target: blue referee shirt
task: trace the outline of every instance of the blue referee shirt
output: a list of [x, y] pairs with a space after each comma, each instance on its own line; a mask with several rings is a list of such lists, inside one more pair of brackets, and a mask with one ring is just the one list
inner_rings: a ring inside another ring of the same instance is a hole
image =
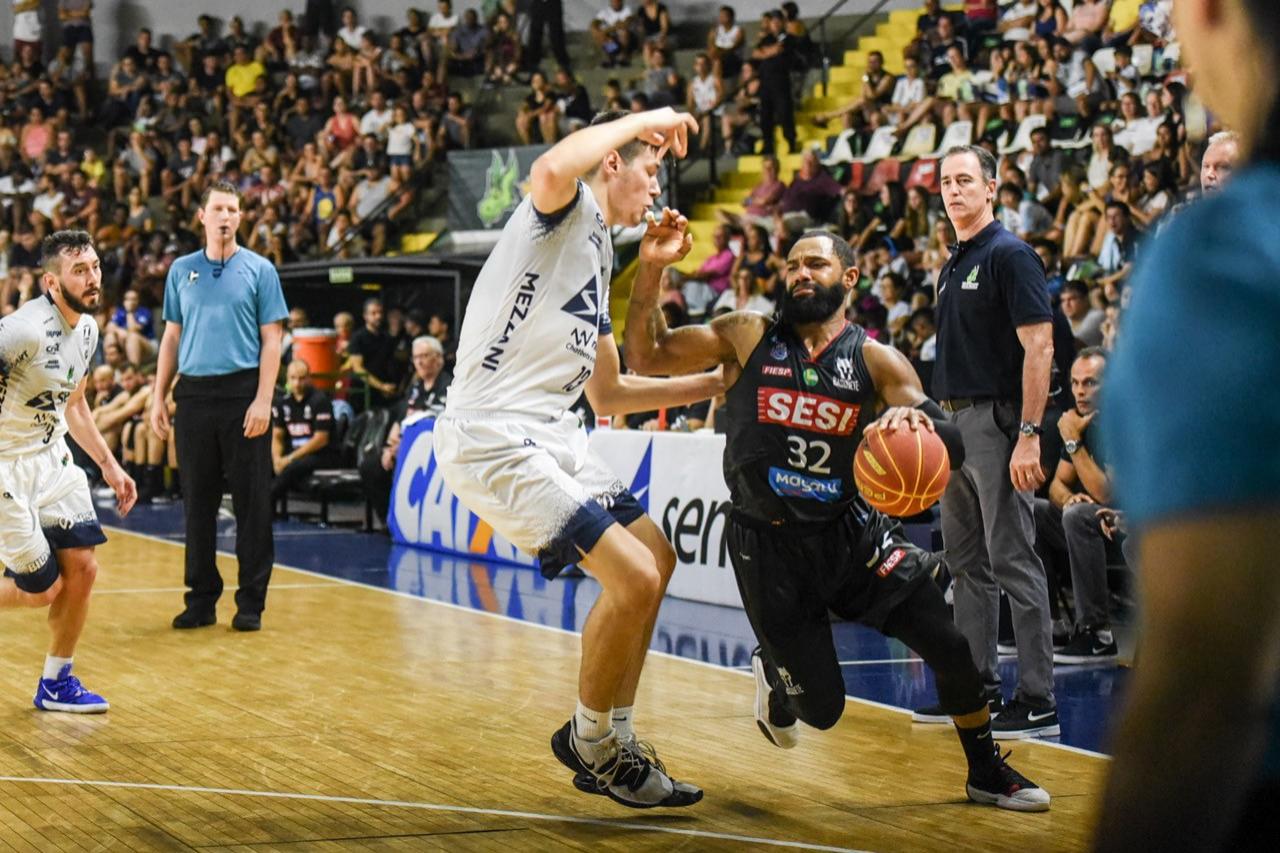
[[[1133, 296], [1103, 389], [1104, 435], [1120, 504], [1138, 531], [1157, 523], [1235, 509], [1280, 506], [1280, 394], [1280, 207], [1280, 167], [1270, 165], [1241, 170], [1221, 191], [1177, 214], [1137, 265], [1132, 283]], [[1280, 700], [1275, 707], [1265, 774], [1280, 780]], [[1204, 564], [1206, 573], [1219, 570], [1213, 563]]]
[[213, 376], [258, 368], [260, 355], [260, 326], [284, 320], [289, 315], [278, 274], [271, 261], [241, 246], [223, 265], [210, 261], [203, 250], [176, 259], [168, 272], [162, 318], [182, 326], [178, 357], [178, 373], [189, 376]]

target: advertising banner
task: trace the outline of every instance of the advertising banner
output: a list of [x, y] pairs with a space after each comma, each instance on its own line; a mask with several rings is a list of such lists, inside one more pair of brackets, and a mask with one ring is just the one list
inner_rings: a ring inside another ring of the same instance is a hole
[[[667, 592], [677, 598], [741, 607], [728, 555], [725, 537], [729, 510], [728, 493], [721, 471], [724, 437], [710, 433], [676, 434], [597, 430], [590, 436], [590, 446], [613, 469], [660, 526], [675, 549], [679, 564]], [[517, 549], [459, 502], [446, 487], [434, 461], [431, 438], [432, 418], [422, 418], [405, 426], [394, 479], [388, 522], [394, 542], [465, 556], [530, 566], [537, 560]]]
[[456, 231], [500, 230], [526, 193], [529, 171], [533, 163], [550, 146], [538, 145], [480, 150], [460, 150], [448, 152], [448, 224], [450, 229]]

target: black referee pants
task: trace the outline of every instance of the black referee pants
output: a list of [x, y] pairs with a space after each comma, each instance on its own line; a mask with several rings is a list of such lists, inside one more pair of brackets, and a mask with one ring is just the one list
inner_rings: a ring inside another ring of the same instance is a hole
[[244, 437], [243, 418], [257, 390], [258, 369], [216, 376], [180, 378], [174, 392], [176, 406], [175, 427], [185, 513], [186, 542], [185, 561], [186, 606], [193, 611], [212, 613], [224, 587], [215, 562], [218, 513], [225, 481], [230, 486], [236, 525], [236, 553], [239, 569], [236, 602], [238, 612], [259, 615], [263, 610], [274, 558], [271, 496], [273, 474], [270, 453], [270, 430], [252, 440]]

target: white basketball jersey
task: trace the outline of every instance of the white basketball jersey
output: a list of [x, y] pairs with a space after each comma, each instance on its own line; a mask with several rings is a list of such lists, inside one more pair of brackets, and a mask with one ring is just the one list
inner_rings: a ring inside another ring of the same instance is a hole
[[449, 391], [447, 411], [452, 414], [472, 410], [552, 418], [573, 405], [593, 371], [599, 335], [613, 334], [607, 306], [613, 259], [612, 243], [600, 209], [589, 187], [579, 180], [577, 197], [565, 214], [550, 218], [536, 211], [529, 195], [516, 207], [474, 285], [461, 328], [454, 379]]
[[15, 312], [0, 320], [0, 458], [12, 459], [41, 451], [59, 440], [67, 431], [64, 414], [67, 400], [85, 377], [98, 342], [98, 328], [92, 316], [84, 313], [74, 328], [69, 326], [49, 296], [45, 295], [30, 300]]

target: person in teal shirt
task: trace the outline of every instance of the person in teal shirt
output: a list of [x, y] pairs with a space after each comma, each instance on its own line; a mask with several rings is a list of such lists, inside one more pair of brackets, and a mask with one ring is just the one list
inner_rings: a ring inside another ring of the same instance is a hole
[[167, 277], [163, 314], [166, 325], [159, 349], [150, 420], [155, 433], [164, 439], [170, 428], [166, 396], [176, 373], [181, 376], [174, 390], [177, 447], [185, 517], [185, 609], [173, 619], [173, 628], [192, 629], [216, 623], [215, 606], [224, 585], [216, 566], [216, 522], [225, 480], [229, 483], [236, 522], [236, 549], [239, 573], [234, 630], [259, 631], [274, 558], [271, 495], [272, 471], [269, 430], [273, 395], [280, 367], [284, 319], [289, 315], [277, 271], [269, 260], [236, 244], [241, 215], [239, 193], [229, 181], [213, 181], [203, 195], [199, 215], [206, 237], [206, 248], [173, 261]]
[[1180, 212], [1140, 259], [1104, 393], [1104, 432], [1118, 497], [1138, 546], [1143, 602], [1140, 649], [1122, 718], [1114, 734], [1114, 760], [1097, 831], [1098, 851], [1273, 850], [1280, 841], [1280, 716], [1275, 709], [1280, 670], [1280, 566], [1276, 548], [1280, 526], [1280, 66], [1280, 18], [1271, 0], [1176, 0], [1174, 14], [1184, 59], [1195, 74], [1196, 90], [1209, 108], [1237, 133], [1248, 165], [1219, 190]]

